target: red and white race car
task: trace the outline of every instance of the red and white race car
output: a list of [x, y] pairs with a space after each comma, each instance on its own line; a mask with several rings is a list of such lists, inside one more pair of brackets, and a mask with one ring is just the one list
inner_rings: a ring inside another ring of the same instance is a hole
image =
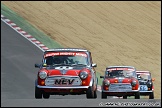
[[58, 49], [53, 49], [47, 50], [44, 52], [43, 59], [41, 64], [35, 64], [35, 67], [39, 68], [39, 69], [35, 83], [35, 98], [38, 99], [42, 98], [42, 96], [47, 99], [48, 98], [52, 95], [66, 95], [70, 94], [71, 95], [75, 95], [86, 94], [87, 99], [88, 98], [97, 98], [97, 92], [96, 94], [97, 89], [97, 85], [98, 81], [97, 82], [96, 72], [94, 68], [98, 65], [94, 64], [93, 63], [91, 53], [91, 52], [85, 49], [73, 48], [56, 48]]
[[108, 95], [109, 96], [113, 96], [122, 97], [125, 99], [127, 99], [127, 96], [135, 96], [135, 99], [140, 99], [139, 86], [139, 82], [137, 78], [136, 71], [135, 67], [131, 66], [110, 66], [106, 68], [105, 74], [104, 76], [100, 76], [100, 78], [103, 78], [102, 87], [102, 89], [101, 98], [106, 99]]
[[140, 86], [140, 95], [145, 96], [149, 96], [149, 99], [154, 99], [154, 87], [153, 82], [155, 79], [156, 78], [152, 78], [151, 73], [150, 71], [136, 71], [138, 80], [139, 80]]

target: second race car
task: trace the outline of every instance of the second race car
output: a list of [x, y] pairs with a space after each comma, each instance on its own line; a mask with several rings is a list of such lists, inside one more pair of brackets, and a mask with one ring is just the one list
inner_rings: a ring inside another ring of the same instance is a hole
[[136, 71], [135, 67], [131, 66], [110, 66], [106, 68], [105, 74], [104, 76], [100, 76], [100, 78], [103, 78], [102, 87], [102, 89], [101, 98], [106, 99], [108, 95], [109, 96], [113, 96], [122, 97], [125, 99], [127, 99], [128, 96], [134, 96], [136, 100], [137, 99], [140, 99], [139, 84], [139, 82], [137, 78]]

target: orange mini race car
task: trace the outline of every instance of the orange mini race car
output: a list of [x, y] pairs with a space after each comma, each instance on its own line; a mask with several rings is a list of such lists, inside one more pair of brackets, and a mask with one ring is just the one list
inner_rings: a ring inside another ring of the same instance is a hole
[[138, 81], [135, 67], [131, 66], [110, 66], [106, 68], [105, 74], [104, 76], [100, 76], [100, 78], [103, 78], [102, 86], [101, 89], [102, 87], [101, 98], [106, 100], [107, 96], [111, 96], [124, 97], [122, 98], [127, 99], [128, 96], [135, 96], [135, 99], [140, 99], [139, 85], [139, 81]]
[[35, 68], [39, 68], [37, 76], [37, 78], [35, 81], [35, 98], [38, 99], [42, 98], [42, 97], [47, 99], [48, 98], [52, 95], [75, 95], [86, 94], [87, 99], [88, 98], [97, 98], [97, 92], [96, 94], [97, 89], [97, 85], [98, 81], [97, 82], [96, 72], [94, 68], [98, 65], [94, 64], [93, 63], [91, 53], [91, 52], [85, 49], [73, 48], [58, 48], [56, 49], [50, 49], [45, 51], [43, 55], [43, 59], [41, 64], [35, 64]]

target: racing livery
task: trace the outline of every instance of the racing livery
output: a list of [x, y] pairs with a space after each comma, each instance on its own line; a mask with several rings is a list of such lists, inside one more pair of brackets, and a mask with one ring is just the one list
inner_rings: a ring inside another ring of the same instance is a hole
[[151, 72], [149, 71], [136, 71], [138, 80], [139, 80], [140, 86], [140, 95], [147, 96], [149, 96], [149, 99], [154, 99], [154, 89], [153, 82], [155, 79], [151, 77]]
[[92, 58], [91, 56], [91, 52], [85, 49], [77, 48], [58, 48], [54, 49], [50, 49], [45, 51], [43, 55], [42, 63], [40, 64], [35, 64], [35, 67], [40, 69], [39, 70], [35, 82], [35, 98], [38, 99], [44, 98], [47, 99], [52, 95], [77, 95], [86, 94], [87, 99], [88, 98], [97, 98], [97, 92], [96, 94], [97, 88], [97, 83], [98, 83], [95, 70], [94, 67], [97, 67], [97, 64], [93, 64]]
[[135, 67], [131, 66], [110, 66], [106, 68], [105, 74], [104, 76], [100, 76], [100, 78], [103, 78], [102, 85], [101, 89], [102, 87], [101, 98], [106, 100], [107, 96], [112, 96], [123, 97], [123, 99], [127, 99], [127, 96], [135, 96], [135, 99], [140, 99], [139, 87], [139, 83], [137, 78], [136, 71]]

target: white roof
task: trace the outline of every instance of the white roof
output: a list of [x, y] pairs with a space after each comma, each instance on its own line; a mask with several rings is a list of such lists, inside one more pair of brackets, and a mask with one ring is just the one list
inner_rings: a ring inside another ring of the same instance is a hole
[[138, 71], [137, 69], [136, 73], [149, 73], [151, 71], [144, 71], [146, 70], [142, 71]]
[[130, 66], [122, 66], [116, 65], [118, 66], [109, 66], [106, 68], [134, 68], [136, 67]]
[[49, 49], [44, 52], [53, 51], [88, 51], [88, 50], [80, 48], [56, 48], [52, 49]]

